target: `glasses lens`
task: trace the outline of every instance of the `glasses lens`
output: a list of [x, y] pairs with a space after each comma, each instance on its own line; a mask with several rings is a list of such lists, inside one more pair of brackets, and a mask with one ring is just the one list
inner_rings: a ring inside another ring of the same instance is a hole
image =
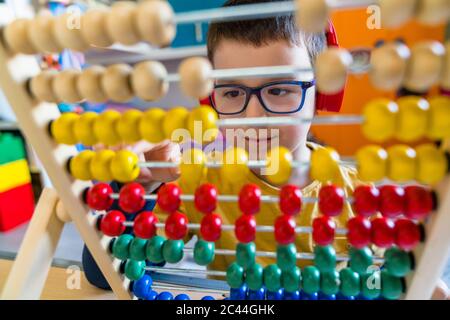
[[267, 108], [271, 111], [275, 113], [295, 112], [301, 107], [302, 99], [303, 92], [301, 86], [296, 85], [292, 84], [275, 84], [264, 88], [261, 93], [261, 96]]
[[242, 88], [230, 86], [215, 88], [213, 92], [213, 99], [214, 105], [217, 111], [222, 114], [229, 114], [238, 113], [242, 111], [245, 105], [246, 97], [246, 92]]

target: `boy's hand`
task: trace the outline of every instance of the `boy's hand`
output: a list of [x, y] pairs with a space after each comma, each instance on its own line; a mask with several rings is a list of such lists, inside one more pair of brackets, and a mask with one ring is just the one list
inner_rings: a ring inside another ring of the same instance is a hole
[[449, 289], [445, 282], [441, 279], [438, 282], [433, 294], [432, 299], [433, 300], [449, 300], [450, 298], [449, 293], [450, 295]]

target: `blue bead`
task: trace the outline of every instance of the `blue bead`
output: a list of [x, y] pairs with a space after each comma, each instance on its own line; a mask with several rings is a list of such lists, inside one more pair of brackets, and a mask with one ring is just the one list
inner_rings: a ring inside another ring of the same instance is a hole
[[216, 300], [211, 296], [205, 296], [200, 300]]
[[307, 293], [302, 291], [301, 294], [301, 300], [309, 300], [313, 301], [318, 300], [318, 293], [314, 293], [310, 294]]
[[258, 290], [249, 290], [247, 296], [247, 300], [264, 300], [265, 298], [265, 288], [263, 287]]
[[319, 292], [318, 296], [319, 300], [336, 300], [336, 295], [332, 294], [334, 295], [327, 295], [321, 292]]
[[267, 291], [266, 295], [266, 299], [269, 300], [283, 300], [284, 296], [284, 289], [279, 289], [279, 290], [275, 292]]
[[241, 287], [237, 288], [231, 288], [230, 291], [230, 300], [245, 300], [247, 295], [248, 288], [246, 284], [243, 284]]
[[284, 300], [300, 300], [301, 295], [300, 292], [301, 291], [290, 292], [286, 292], [285, 290], [284, 295]]
[[146, 274], [138, 280], [134, 282], [133, 283], [133, 287], [132, 289], [135, 296], [141, 299], [145, 299], [148, 293], [151, 288], [153, 282], [151, 276]]
[[230, 298], [226, 297], [228, 298], [224, 298], [223, 300], [230, 300]]
[[145, 298], [145, 300], [156, 300], [158, 295], [158, 293], [156, 291], [152, 290], [150, 290], [147, 294]]
[[169, 292], [163, 292], [159, 293], [156, 300], [173, 300], [173, 295]]
[[365, 300], [369, 301], [373, 299], [368, 298], [361, 294], [357, 296], [356, 299], [357, 300]]
[[346, 300], [350, 301], [355, 300], [355, 297], [351, 296], [345, 296], [340, 293], [339, 292], [336, 296], [336, 300]]
[[173, 299], [176, 300], [190, 300], [190, 297], [188, 295], [184, 294], [180, 294], [178, 295]]

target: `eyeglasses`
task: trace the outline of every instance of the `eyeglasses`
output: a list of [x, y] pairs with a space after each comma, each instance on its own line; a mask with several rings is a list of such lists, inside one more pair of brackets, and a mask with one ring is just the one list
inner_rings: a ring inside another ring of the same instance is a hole
[[315, 84], [314, 80], [309, 82], [300, 81], [281, 81], [277, 82], [271, 82], [255, 88], [238, 85], [231, 85], [227, 84], [215, 86], [210, 98], [212, 105], [219, 115], [234, 115], [239, 114], [245, 111], [252, 96], [256, 95], [259, 101], [265, 110], [271, 113], [278, 114], [289, 114], [297, 112], [303, 108], [307, 90]]

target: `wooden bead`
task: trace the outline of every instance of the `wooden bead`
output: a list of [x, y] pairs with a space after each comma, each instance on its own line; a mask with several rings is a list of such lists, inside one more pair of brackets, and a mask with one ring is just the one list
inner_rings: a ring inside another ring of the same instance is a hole
[[30, 89], [33, 96], [36, 100], [41, 101], [56, 103], [58, 100], [54, 93], [52, 84], [55, 76], [57, 72], [53, 70], [45, 70], [40, 73], [36, 76], [31, 79], [30, 85]]
[[108, 10], [98, 9], [93, 9], [88, 11], [82, 16], [81, 21], [81, 33], [85, 41], [89, 44], [94, 46], [103, 47], [108, 47], [112, 45], [113, 41], [107, 32], [106, 25], [106, 19], [108, 14]]
[[372, 84], [377, 88], [383, 90], [396, 90], [400, 88], [403, 82], [406, 71], [408, 59], [410, 58], [410, 50], [406, 45], [399, 43], [389, 43], [373, 50], [371, 56], [371, 65], [372, 67], [369, 74]]
[[41, 15], [31, 20], [28, 30], [28, 35], [30, 40], [37, 49], [41, 52], [49, 52], [54, 53], [61, 52], [63, 49], [58, 43], [53, 35], [53, 26], [55, 22], [55, 17], [49, 14], [50, 15]]
[[440, 80], [444, 63], [445, 48], [441, 43], [434, 41], [426, 41], [418, 43], [412, 48], [410, 61], [409, 61], [405, 78], [404, 87], [415, 92], [425, 92]]
[[68, 69], [56, 74], [53, 81], [52, 80], [52, 85], [53, 91], [58, 100], [58, 102], [75, 103], [82, 101], [82, 98], [78, 92], [76, 84], [77, 78], [80, 73], [79, 71], [71, 70]]
[[135, 29], [134, 25], [136, 18], [136, 5], [131, 2], [119, 1], [114, 4], [111, 9], [106, 18], [106, 26], [107, 32], [112, 40], [116, 42], [120, 43], [124, 45], [134, 45], [140, 41], [139, 35]]
[[296, 0], [296, 6], [297, 10], [296, 15], [296, 21], [299, 28], [307, 32], [315, 33], [322, 32], [327, 27], [330, 11], [330, 10], [325, 0]]
[[347, 50], [336, 48], [329, 48], [318, 56], [316, 60], [316, 78], [318, 89], [321, 93], [328, 94], [335, 94], [341, 91], [345, 85], [347, 77], [347, 71], [353, 60], [351, 55]]
[[420, 0], [417, 9], [416, 13], [416, 17], [418, 21], [424, 24], [433, 26], [439, 24], [446, 23], [450, 17], [450, 2], [447, 0]]
[[168, 93], [169, 85], [166, 79], [167, 75], [167, 71], [165, 67], [162, 63], [155, 61], [146, 61], [140, 63], [135, 66], [131, 76], [131, 84], [135, 95], [144, 100], [153, 101], [163, 98]]
[[104, 73], [101, 80], [101, 84], [104, 92], [109, 99], [118, 102], [126, 102], [132, 99], [133, 95], [130, 85], [129, 80], [130, 75], [132, 70], [130, 66], [126, 64], [116, 64], [108, 67], [107, 68]]
[[187, 59], [182, 62], [179, 68], [179, 73], [181, 81], [180, 84], [182, 91], [188, 96], [193, 98], [200, 99], [208, 96], [211, 92], [213, 88], [214, 82], [211, 76], [212, 70], [212, 66], [209, 61], [205, 58], [197, 57], [193, 57]]
[[83, 52], [87, 50], [89, 46], [82, 36], [81, 30], [81, 26], [79, 22], [77, 22], [78, 16], [72, 14], [74, 13], [65, 13], [65, 14], [58, 16], [53, 24], [53, 35], [61, 47]]
[[8, 47], [13, 53], [32, 54], [38, 53], [36, 49], [33, 45], [28, 35], [28, 30], [30, 23], [30, 19], [17, 19], [7, 26], [4, 30], [4, 38]]
[[59, 220], [65, 223], [68, 223], [72, 221], [71, 217], [65, 209], [63, 204], [62, 201], [58, 201], [56, 208], [56, 214]]
[[77, 82], [77, 87], [78, 91], [83, 98], [90, 102], [97, 103], [105, 103], [108, 99], [104, 92], [101, 84], [103, 75], [105, 71], [104, 67], [98, 65], [94, 65], [94, 66], [84, 69], [78, 77]]
[[378, 0], [377, 3], [380, 9], [381, 23], [383, 27], [391, 28], [395, 28], [399, 27], [407, 22], [413, 18], [417, 4], [417, 0]]
[[441, 79], [441, 87], [445, 90], [446, 90], [450, 91], [450, 41], [447, 41], [445, 45], [446, 54], [445, 55], [444, 63], [444, 67]]
[[162, 47], [170, 45], [176, 34], [176, 25], [174, 21], [174, 13], [172, 8], [168, 2], [164, 1], [144, 1], [138, 7], [136, 17], [137, 28], [142, 39], [154, 45]]

